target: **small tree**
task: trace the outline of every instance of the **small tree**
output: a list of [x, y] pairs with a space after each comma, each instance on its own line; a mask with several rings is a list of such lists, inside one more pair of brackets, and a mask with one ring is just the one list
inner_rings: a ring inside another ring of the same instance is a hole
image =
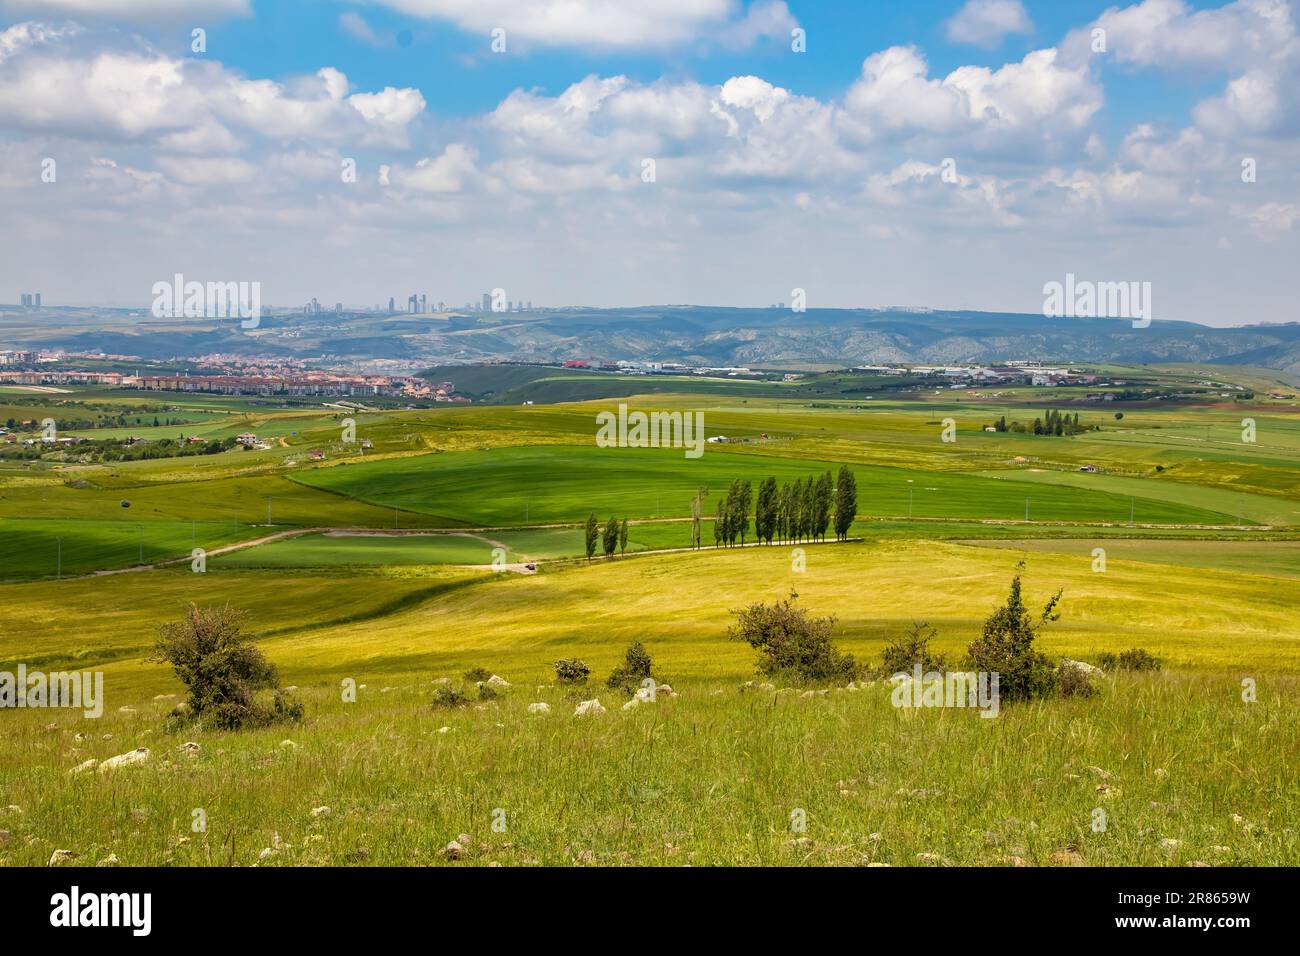
[[786, 677], [799, 681], [823, 683], [853, 679], [859, 671], [852, 655], [840, 653], [834, 646], [831, 637], [835, 617], [812, 617], [794, 603], [798, 596], [793, 591], [788, 599], [771, 605], [757, 603], [732, 611], [738, 622], [728, 630], [728, 638], [745, 641], [762, 652], [758, 667], [760, 672], [770, 677]]
[[621, 555], [625, 553], [628, 541], [629, 527], [626, 516], [622, 521], [619, 530], [619, 550]]
[[942, 673], [948, 669], [944, 656], [932, 654], [929, 647], [930, 640], [937, 636], [937, 630], [924, 622], [914, 621], [905, 633], [888, 641], [884, 649], [879, 674], [885, 678], [900, 673], [911, 673], [919, 663], [923, 673]]
[[[1051, 661], [1034, 647], [1034, 641], [1043, 624], [1060, 619], [1055, 609], [1063, 592], [1059, 591], [1048, 600], [1037, 621], [1027, 610], [1021, 597], [1021, 578], [1018, 572], [1014, 577], [1006, 603], [991, 614], [984, 624], [981, 637], [969, 645], [968, 651], [970, 666], [978, 672], [999, 673], [999, 696], [1009, 701], [1031, 699], [1051, 695], [1057, 688], [1057, 669]], [[1018, 571], [1025, 566], [1021, 561]]]
[[585, 528], [585, 544], [586, 556], [589, 561], [593, 558], [596, 550], [599, 535], [598, 520], [593, 512], [588, 517]]
[[[171, 664], [177, 676], [188, 688], [188, 707], [193, 719], [210, 720], [217, 728], [229, 730], [269, 724], [279, 719], [301, 718], [301, 705], [279, 690], [277, 671], [258, 648], [243, 637], [241, 627], [246, 615], [230, 606], [202, 608], [191, 602], [180, 621], [160, 625], [152, 660]], [[270, 706], [257, 701], [258, 691], [274, 690], [274, 697]]]
[[630, 696], [634, 694], [644, 680], [651, 677], [652, 660], [640, 641], [634, 643], [626, 650], [624, 662], [615, 667], [607, 681], [607, 686], [614, 689], [621, 689]]
[[603, 547], [604, 553], [607, 558], [611, 558], [617, 549], [620, 528], [618, 520], [611, 516], [605, 526], [603, 534]]

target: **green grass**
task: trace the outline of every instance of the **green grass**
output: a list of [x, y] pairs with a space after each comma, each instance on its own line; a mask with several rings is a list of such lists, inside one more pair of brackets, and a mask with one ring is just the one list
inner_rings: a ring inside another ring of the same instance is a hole
[[[1171, 864], [1296, 865], [1300, 847], [1293, 825], [1300, 803], [1289, 758], [1300, 746], [1295, 680], [1266, 687], [1256, 704], [1244, 704], [1233, 679], [1166, 677], [1108, 679], [1101, 700], [1021, 705], [987, 721], [966, 710], [896, 710], [885, 686], [806, 699], [792, 694], [740, 693], [737, 685], [677, 680], [679, 695], [624, 713], [620, 696], [592, 687], [610, 712], [581, 720], [557, 690], [514, 687], [505, 699], [480, 709], [435, 712], [426, 678], [367, 685], [354, 704], [341, 703], [335, 686], [304, 688], [309, 715], [304, 725], [235, 734], [194, 731], [167, 737], [156, 730], [172, 700], [142, 702], [134, 714], [111, 712], [99, 722], [70, 716], [23, 712], [6, 719], [7, 758], [0, 769], [1, 825], [9, 834], [0, 863], [43, 866], [55, 849], [70, 849], [89, 865], [114, 853], [123, 865], [448, 865], [443, 847], [463, 833], [471, 836], [464, 865], [836, 865], [949, 863], [983, 865], [1164, 865]], [[70, 775], [71, 767], [139, 746], [151, 748], [148, 763], [104, 774]], [[196, 758], [176, 752], [183, 739], [202, 745]], [[525, 712], [534, 699], [552, 704], [546, 717]], [[1107, 814], [1104, 833], [1091, 828], [1097, 807]], [[194, 810], [206, 816], [206, 832], [193, 832]], [[792, 819], [802, 814], [807, 829], [792, 832]]]
[[209, 549], [258, 536], [266, 531], [238, 523], [160, 521], [154, 520], [135, 523], [123, 520], [0, 518], [0, 535], [8, 542], [21, 542], [21, 546], [7, 547], [0, 552], [0, 581], [53, 577], [60, 573], [67, 576], [140, 564], [148, 564], [190, 555], [194, 547]]
[[[708, 450], [700, 459], [687, 460], [679, 450], [621, 449], [555, 445], [399, 458], [301, 471], [292, 476], [295, 481], [367, 502], [485, 526], [582, 520], [588, 512], [640, 518], [690, 515], [690, 500], [701, 485], [710, 489], [706, 513], [735, 477], [757, 482], [770, 474], [784, 483], [836, 468], [834, 461], [810, 461]], [[875, 466], [856, 466], [860, 514], [913, 515], [919, 517], [1023, 519], [1028, 498], [1031, 518], [1061, 521], [1129, 521], [1129, 497], [1043, 485], [1030, 490], [993, 478]], [[1236, 521], [1228, 515], [1205, 508], [1143, 497], [1135, 515], [1138, 522], [1218, 524]]]

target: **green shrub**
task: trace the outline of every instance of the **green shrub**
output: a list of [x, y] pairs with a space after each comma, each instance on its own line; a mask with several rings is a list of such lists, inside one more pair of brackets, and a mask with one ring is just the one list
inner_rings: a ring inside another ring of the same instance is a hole
[[577, 659], [560, 659], [553, 664], [556, 675], [556, 680], [558, 684], [570, 686], [585, 685], [590, 674], [590, 669], [584, 660]]
[[813, 618], [794, 603], [798, 596], [792, 593], [789, 599], [770, 605], [758, 603], [732, 611], [738, 622], [728, 630], [728, 638], [735, 640], [743, 640], [762, 652], [758, 667], [761, 673], [770, 677], [784, 677], [798, 682], [827, 683], [853, 680], [860, 671], [852, 656], [839, 651], [830, 639], [835, 617]]
[[[181, 621], [161, 624], [151, 660], [171, 664], [177, 676], [189, 689], [186, 712], [178, 721], [202, 721], [224, 730], [263, 726], [279, 721], [301, 719], [302, 705], [278, 687], [278, 672], [258, 648], [243, 637], [241, 628], [246, 614], [229, 606], [202, 608], [190, 602]], [[275, 691], [270, 706], [259, 699], [259, 691]]]
[[991, 614], [984, 624], [981, 637], [968, 646], [968, 667], [978, 672], [999, 673], [999, 697], [1007, 701], [1026, 700], [1050, 696], [1057, 691], [1058, 669], [1049, 658], [1034, 648], [1034, 640], [1043, 624], [1060, 618], [1055, 609], [1062, 595], [1059, 590], [1047, 603], [1036, 621], [1026, 609], [1021, 596], [1021, 579], [1019, 573], [1013, 578], [1007, 602]]
[[1058, 677], [1058, 691], [1061, 697], [1068, 698], [1074, 697], [1083, 698], [1095, 697], [1099, 692], [1088, 673], [1081, 668], [1071, 666], [1061, 667]]
[[1111, 653], [1104, 653], [1098, 656], [1098, 664], [1103, 670], [1158, 671], [1162, 669], [1162, 661], [1144, 649], [1134, 648], [1122, 652], [1118, 655]]
[[923, 673], [943, 673], [948, 669], [946, 659], [941, 655], [932, 654], [929, 648], [929, 641], [937, 635], [937, 630], [924, 622], [914, 621], [904, 634], [887, 642], [882, 655], [882, 663], [877, 675], [887, 678], [899, 673], [912, 673], [916, 665], [920, 664]]
[[495, 687], [485, 682], [478, 683], [478, 696], [481, 701], [487, 701], [499, 699], [502, 695]]
[[464, 673], [463, 677], [466, 682], [472, 684], [476, 684], [482, 681], [486, 681], [491, 676], [491, 672], [484, 668], [480, 667], [473, 667]]
[[449, 709], [459, 707], [469, 703], [469, 700], [461, 690], [448, 683], [440, 685], [434, 690], [432, 705], [435, 709]]
[[652, 660], [640, 641], [634, 643], [627, 649], [624, 662], [615, 667], [607, 681], [607, 686], [613, 689], [620, 689], [630, 696], [634, 694], [644, 681], [651, 676]]

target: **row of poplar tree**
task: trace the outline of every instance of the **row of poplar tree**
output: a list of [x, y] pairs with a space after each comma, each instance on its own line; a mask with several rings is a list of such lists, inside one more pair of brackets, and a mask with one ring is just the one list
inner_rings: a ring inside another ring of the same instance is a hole
[[756, 497], [751, 482], [738, 479], [732, 483], [724, 497], [719, 499], [714, 525], [715, 546], [744, 544], [750, 528], [751, 504], [754, 536], [760, 543], [823, 540], [832, 522], [837, 540], [845, 540], [857, 512], [856, 478], [846, 466], [842, 466], [836, 478], [831, 471], [780, 485], [774, 477], [768, 477], [759, 484]]
[[[847, 466], [842, 466], [835, 477], [829, 469], [822, 474], [779, 485], [775, 477], [769, 477], [760, 482], [756, 497], [751, 481], [738, 479], [732, 482], [726, 494], [719, 499], [714, 524], [715, 547], [743, 545], [750, 530], [752, 514], [754, 536], [761, 543], [823, 540], [832, 523], [837, 540], [845, 540], [857, 512], [856, 479]], [[602, 528], [596, 514], [590, 514], [585, 525], [585, 552], [590, 561], [601, 547], [606, 557], [625, 552], [628, 541], [628, 519], [609, 518]]]

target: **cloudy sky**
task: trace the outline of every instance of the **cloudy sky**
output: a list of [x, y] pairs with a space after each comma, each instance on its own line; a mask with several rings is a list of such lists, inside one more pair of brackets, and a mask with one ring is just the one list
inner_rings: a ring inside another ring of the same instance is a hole
[[1300, 256], [1300, 0], [1147, 0], [1129, 5], [1028, 0], [351, 0], [0, 0], [0, 302], [39, 288], [49, 303], [148, 305], [152, 283], [178, 272], [193, 280], [261, 281], [263, 303], [372, 304], [418, 291], [459, 305], [493, 287], [535, 303], [768, 305], [804, 288], [809, 307], [903, 305], [1040, 312], [1045, 283], [1065, 278], [1150, 281], [1155, 315], [1220, 325], [1295, 320]]

